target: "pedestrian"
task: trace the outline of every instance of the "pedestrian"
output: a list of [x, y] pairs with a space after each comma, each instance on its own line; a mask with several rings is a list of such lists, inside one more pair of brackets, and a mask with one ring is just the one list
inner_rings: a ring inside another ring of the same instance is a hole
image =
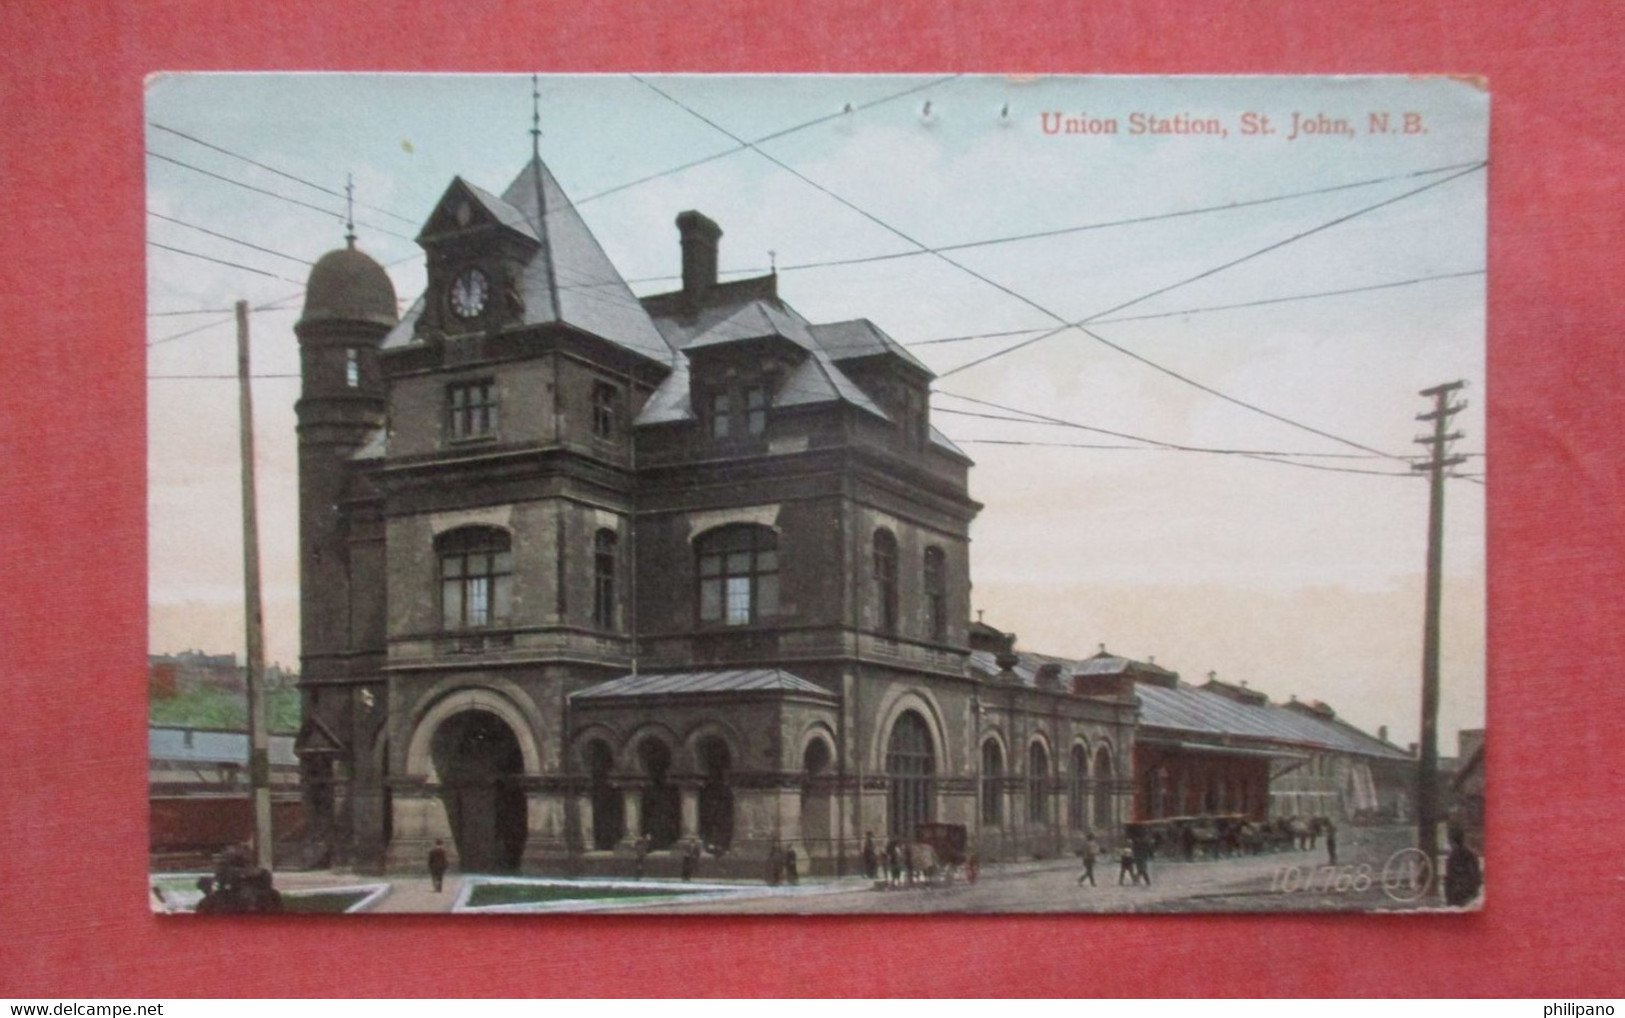
[[887, 865], [889, 870], [890, 886], [898, 886], [902, 880], [903, 855], [895, 838], [888, 841], [886, 851]]
[[697, 840], [691, 840], [685, 848], [681, 860], [681, 879], [685, 882], [691, 881], [694, 876], [701, 853], [701, 843]]
[[652, 844], [652, 839], [648, 833], [644, 833], [635, 841], [634, 878], [640, 880], [644, 877], [645, 861]]
[[1094, 875], [1094, 868], [1098, 854], [1098, 844], [1092, 832], [1086, 832], [1084, 841], [1078, 852], [1081, 858], [1083, 870], [1077, 882], [1080, 887], [1086, 879], [1091, 886], [1097, 886]]
[[776, 840], [771, 846], [767, 858], [766, 882], [770, 886], [778, 886], [781, 880], [783, 862], [781, 850]]
[[793, 846], [787, 846], [785, 850], [784, 862], [786, 882], [793, 886], [799, 884], [798, 859], [797, 854]]
[[1478, 857], [1465, 843], [1465, 829], [1452, 827], [1448, 833], [1452, 848], [1447, 858], [1444, 885], [1446, 904], [1457, 907], [1469, 905], [1478, 895], [1482, 887], [1482, 872]]
[[865, 876], [871, 881], [876, 879], [878, 867], [878, 856], [872, 832], [865, 832], [862, 854]]
[[428, 868], [431, 878], [433, 891], [439, 893], [442, 889], [444, 876], [448, 868], [448, 856], [441, 839], [436, 839], [428, 854]]
[[912, 842], [904, 842], [903, 847], [903, 862], [906, 885], [911, 887], [915, 881], [915, 870], [913, 846]]
[[1128, 844], [1124, 844], [1119, 851], [1120, 870], [1119, 875], [1119, 885], [1123, 885], [1125, 876], [1132, 882], [1136, 880], [1135, 864], [1133, 851]]
[[1334, 823], [1328, 819], [1325, 823], [1324, 831], [1326, 847], [1328, 853], [1329, 865], [1337, 866], [1337, 843], [1336, 839], [1337, 831]]
[[1151, 853], [1149, 842], [1146, 838], [1141, 837], [1134, 839], [1131, 854], [1134, 871], [1135, 882], [1143, 879], [1146, 885], [1150, 886], [1152, 882], [1149, 870], [1149, 861]]

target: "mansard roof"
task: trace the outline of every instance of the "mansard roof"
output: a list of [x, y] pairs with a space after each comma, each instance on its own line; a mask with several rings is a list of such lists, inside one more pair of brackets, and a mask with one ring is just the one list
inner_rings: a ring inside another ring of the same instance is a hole
[[819, 327], [813, 325], [776, 295], [772, 276], [725, 284], [712, 290], [703, 306], [694, 309], [667, 293], [644, 299], [662, 336], [679, 352], [679, 365], [656, 392], [635, 423], [649, 424], [696, 419], [689, 397], [688, 357], [699, 351], [721, 348], [734, 344], [776, 338], [800, 348], [807, 355], [772, 398], [772, 406], [783, 407], [843, 402], [885, 420], [891, 419], [840, 367], [824, 344]]
[[[522, 325], [565, 324], [665, 365], [670, 362], [673, 347], [667, 343], [545, 164], [534, 157], [499, 197], [458, 179], [451, 186], [465, 190], [493, 220], [536, 244], [520, 275], [516, 288], [523, 304]], [[410, 344], [423, 306], [421, 297], [384, 342], [385, 349]]]
[[934, 373], [903, 346], [868, 319], [855, 319], [841, 322], [811, 325], [811, 329], [821, 346], [837, 362], [884, 355], [892, 356], [925, 373], [926, 377], [934, 377]]
[[632, 697], [651, 697], [725, 693], [756, 692], [811, 694], [823, 697], [834, 697], [830, 691], [782, 669], [744, 669], [658, 674], [629, 674], [571, 693], [571, 700]]
[[[1221, 692], [1195, 687], [1178, 679], [1177, 674], [1157, 665], [1103, 652], [1081, 661], [1017, 650], [1019, 661], [1012, 669], [1021, 685], [1037, 688], [1037, 671], [1044, 665], [1059, 666], [1058, 680], [1067, 685], [1073, 676], [1128, 675], [1140, 707], [1141, 742], [1162, 739], [1244, 739], [1396, 760], [1410, 759], [1403, 751], [1335, 717], [1325, 718], [1273, 703], [1244, 703]], [[971, 652], [968, 667], [975, 673], [991, 676], [1000, 673], [994, 652], [979, 650]]]

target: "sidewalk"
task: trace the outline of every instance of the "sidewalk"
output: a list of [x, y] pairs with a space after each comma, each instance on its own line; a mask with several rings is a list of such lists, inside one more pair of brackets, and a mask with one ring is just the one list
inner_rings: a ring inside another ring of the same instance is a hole
[[392, 913], [426, 913], [449, 912], [458, 898], [463, 878], [448, 874], [443, 882], [443, 889], [439, 892], [433, 891], [431, 879], [426, 876], [391, 876], [388, 880], [392, 888], [387, 896], [373, 908], [369, 910], [369, 914]]

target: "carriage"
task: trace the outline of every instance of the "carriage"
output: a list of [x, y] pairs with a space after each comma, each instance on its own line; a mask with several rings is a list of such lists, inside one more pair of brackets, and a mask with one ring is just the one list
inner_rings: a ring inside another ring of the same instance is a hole
[[969, 861], [968, 830], [965, 825], [937, 822], [924, 822], [916, 825], [914, 840], [915, 869], [931, 884], [939, 879], [951, 883], [956, 872]]

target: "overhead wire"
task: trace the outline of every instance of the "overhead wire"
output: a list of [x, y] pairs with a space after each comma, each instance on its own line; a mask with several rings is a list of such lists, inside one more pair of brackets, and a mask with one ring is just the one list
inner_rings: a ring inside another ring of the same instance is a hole
[[[1229, 304], [1190, 308], [1144, 315], [1124, 316], [1099, 320], [1092, 324], [1101, 325], [1175, 317], [1348, 295], [1409, 286], [1432, 282], [1486, 275], [1486, 269], [1476, 269], [1458, 272], [1438, 274], [1363, 286], [1270, 298]], [[1049, 331], [1048, 326], [1035, 328], [961, 335], [907, 342], [899, 344], [911, 348], [915, 347], [1032, 334]]]
[[[297, 206], [305, 208], [342, 221], [347, 221], [344, 214], [286, 195], [242, 181], [148, 149], [146, 155], [232, 185]], [[414, 238], [380, 226], [356, 220], [356, 224], [375, 232], [411, 242]]]
[[380, 213], [413, 226], [418, 225], [414, 220], [386, 209], [356, 200], [351, 196], [326, 186], [269, 165], [265, 163], [188, 133], [148, 120], [148, 126], [242, 161], [276, 175], [312, 188], [332, 196], [354, 202], [356, 206]]
[[[1298, 232], [1199, 273], [1161, 287], [1082, 319], [1070, 321], [1031, 301], [1022, 300], [1064, 323], [1058, 328], [942, 372], [938, 377], [947, 377], [1032, 345], [1057, 334], [1092, 323], [1132, 306], [1211, 276], [1361, 216], [1451, 182], [1483, 168], [1488, 163], [1480, 161], [1468, 169], [1363, 207]], [[1121, 352], [1126, 351], [1092, 333], [1087, 333], [1094, 339]], [[1168, 372], [1181, 380], [1189, 381], [1176, 373]]]
[[588, 195], [575, 201], [577, 205], [583, 204], [747, 150], [754, 144], [760, 144], [796, 133], [800, 131], [899, 99], [950, 82], [961, 75], [954, 74], [913, 86], [902, 91], [859, 104], [782, 129], [756, 139], [750, 143], [741, 142], [732, 148], [719, 152]]
[[[1028, 297], [930, 248], [903, 231], [802, 173], [776, 157], [741, 138], [679, 99], [640, 76], [632, 75], [634, 79], [719, 132], [750, 148], [762, 157], [870, 221], [952, 266], [1063, 323], [1061, 328], [1015, 345], [938, 375], [944, 377], [1032, 344], [1058, 332], [1078, 326]], [[1115, 306], [1082, 321], [1100, 318], [1211, 275], [1364, 214], [1424, 192], [1483, 168], [1487, 163], [1480, 161], [1461, 171], [1324, 223], [1214, 268]], [[1185, 383], [1286, 424], [1349, 446], [1395, 459], [1406, 459], [1341, 437], [1235, 398], [1139, 356], [1087, 330], [1082, 330], [1099, 342]]]

